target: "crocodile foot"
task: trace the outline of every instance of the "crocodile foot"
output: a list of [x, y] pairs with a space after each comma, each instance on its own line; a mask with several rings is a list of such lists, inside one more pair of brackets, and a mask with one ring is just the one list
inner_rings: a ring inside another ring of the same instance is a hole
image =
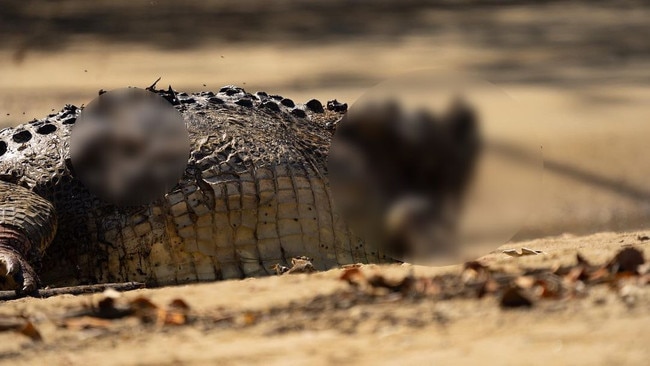
[[30, 293], [38, 289], [39, 279], [32, 267], [23, 257], [19, 252], [10, 247], [0, 245], [0, 289], [5, 290], [16, 290], [17, 293]]

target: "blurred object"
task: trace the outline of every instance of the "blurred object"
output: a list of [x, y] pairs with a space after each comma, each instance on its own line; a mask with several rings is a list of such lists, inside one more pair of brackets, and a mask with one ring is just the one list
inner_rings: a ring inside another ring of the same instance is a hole
[[175, 186], [185, 170], [190, 149], [188, 133], [182, 115], [166, 100], [157, 94], [137, 88], [127, 88], [103, 93], [83, 109], [72, 131], [70, 146], [72, 162], [77, 176], [94, 194], [111, 203], [124, 206], [145, 204], [162, 197]]
[[520, 252], [516, 251], [518, 250], [513, 248], [511, 249], [506, 249], [501, 252], [505, 254], [514, 257], [519, 257], [531, 255], [535, 255], [544, 254], [544, 252], [542, 251], [537, 250], [524, 247], [522, 247]]
[[[542, 164], [540, 146], [535, 140], [534, 128], [515, 102], [511, 101], [508, 113], [494, 114], [491, 100], [508, 98], [493, 85], [463, 76], [437, 70], [426, 70], [404, 75], [381, 84], [367, 92], [339, 122], [330, 152], [329, 167], [335, 205], [354, 230], [368, 241], [380, 243], [394, 257], [410, 262], [424, 264], [450, 264], [484, 253], [506, 242], [519, 230], [534, 202], [534, 194], [540, 188]], [[503, 151], [502, 145], [527, 157], [523, 160]]]

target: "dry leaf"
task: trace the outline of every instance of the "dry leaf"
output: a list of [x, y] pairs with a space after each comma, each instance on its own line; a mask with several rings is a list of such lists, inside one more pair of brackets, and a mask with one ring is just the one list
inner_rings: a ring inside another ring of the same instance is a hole
[[190, 306], [183, 300], [179, 298], [178, 298], [171, 301], [168, 306], [171, 309], [181, 310], [184, 311], [188, 311], [190, 310]]
[[645, 260], [642, 252], [635, 248], [625, 248], [618, 252], [614, 259], [607, 265], [613, 273], [622, 272], [630, 272], [635, 274], [639, 274], [638, 270], [638, 266], [645, 264]]
[[387, 279], [381, 275], [373, 275], [367, 280], [370, 285], [375, 288], [384, 288], [389, 290], [392, 292], [400, 292], [404, 293], [410, 291], [414, 286], [415, 280], [413, 276], [409, 275], [400, 280], [396, 281], [392, 281]]
[[515, 257], [519, 257], [520, 255], [520, 253], [515, 249], [505, 249], [507, 250], [503, 250], [502, 253], [507, 255]]
[[93, 310], [90, 314], [79, 314], [82, 315], [90, 315], [101, 318], [108, 319], [115, 319], [120, 318], [131, 315], [132, 311], [130, 306], [117, 306], [116, 302], [116, 298], [112, 297], [106, 297], [98, 301], [97, 308]]
[[522, 247], [521, 252], [522, 252], [521, 256], [528, 255], [536, 255], [543, 254], [543, 252], [538, 250], [530, 249], [531, 248]]
[[306, 257], [297, 257], [292, 259], [292, 267], [287, 271], [283, 274], [311, 273], [316, 272], [311, 259]]
[[345, 269], [339, 278], [341, 280], [347, 281], [351, 284], [358, 284], [360, 279], [361, 280], [365, 278], [365, 277], [359, 267], [351, 267]]
[[561, 297], [564, 291], [563, 283], [562, 278], [554, 274], [548, 274], [543, 276], [543, 277], [536, 280], [535, 284], [539, 297], [544, 298], [557, 298]]
[[34, 341], [38, 342], [42, 341], [42, 337], [40, 333], [37, 329], [33, 324], [32, 322], [28, 321], [24, 324], [24, 326], [18, 330], [19, 332], [20, 333], [28, 337]]
[[171, 301], [168, 306], [168, 309], [166, 310], [159, 309], [157, 315], [157, 325], [183, 325], [187, 324], [188, 320], [188, 313], [191, 307], [183, 300], [178, 298]]
[[164, 319], [164, 315], [160, 315], [160, 311], [165, 311], [163, 310], [159, 311], [158, 306], [145, 297], [140, 296], [136, 298], [130, 302], [130, 307], [137, 317], [144, 323], [149, 323], [154, 322], [159, 323], [161, 318]]
[[273, 265], [269, 268], [275, 271], [276, 275], [281, 275], [289, 271], [289, 268], [278, 263], [277, 263]]
[[157, 312], [157, 316], [156, 323], [158, 326], [169, 325], [174, 325], [176, 326], [181, 325], [185, 325], [187, 322], [187, 318], [186, 314], [180, 312], [168, 311], [160, 309]]
[[108, 328], [112, 323], [108, 320], [87, 316], [76, 318], [66, 319], [63, 324], [64, 327], [73, 330], [80, 330], [97, 328], [102, 329]]
[[130, 305], [136, 310], [149, 310], [156, 309], [159, 307], [152, 302], [152, 301], [147, 298], [140, 296], [130, 301]]
[[485, 280], [489, 275], [488, 267], [477, 261], [473, 261], [464, 263], [464, 268], [461, 274], [461, 280], [466, 283], [473, 281]]
[[2, 317], [0, 320], [0, 331], [15, 331], [24, 335], [28, 337], [33, 341], [43, 341], [39, 331], [37, 329], [30, 321], [24, 318], [20, 317]]
[[544, 252], [524, 247], [522, 247], [520, 252], [519, 252], [515, 249], [507, 249], [502, 251], [502, 253], [509, 255], [509, 256], [518, 257], [530, 255], [535, 255], [544, 254]]
[[515, 286], [511, 286], [505, 290], [500, 301], [500, 305], [504, 308], [527, 307], [531, 307], [534, 303], [524, 294], [522, 289]]
[[582, 266], [592, 267], [593, 265], [589, 262], [579, 253], [576, 256], [576, 260], [578, 265], [584, 265]]
[[470, 269], [474, 270], [478, 272], [485, 271], [489, 268], [488, 267], [478, 261], [471, 261], [464, 263], [464, 269]]
[[593, 283], [600, 283], [605, 282], [610, 280], [610, 271], [605, 267], [602, 267], [588, 274], [588, 282]]
[[571, 268], [568, 273], [564, 276], [565, 281], [568, 283], [572, 284], [579, 280], [584, 280], [586, 276], [585, 269], [585, 268], [581, 266], [577, 266], [572, 268]]

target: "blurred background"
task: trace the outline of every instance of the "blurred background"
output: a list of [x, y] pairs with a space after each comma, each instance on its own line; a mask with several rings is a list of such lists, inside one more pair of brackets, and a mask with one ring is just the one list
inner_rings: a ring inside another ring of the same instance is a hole
[[79, 105], [90, 102], [101, 88], [107, 90], [128, 86], [146, 87], [161, 76], [158, 86], [187, 91], [214, 90], [231, 83], [250, 91], [263, 90], [304, 102], [312, 98], [352, 103], [370, 87], [387, 78], [418, 69], [434, 67], [476, 74], [494, 83], [528, 109], [538, 128], [522, 138], [538, 138], [545, 154], [545, 176], [530, 217], [516, 238], [643, 228], [650, 227], [650, 159], [646, 158], [650, 121], [650, 3], [643, 1], [592, 1], [402, 0], [297, 0], [143, 1], [105, 0], [14, 1], [0, 0], [0, 128], [47, 116], [67, 103]]

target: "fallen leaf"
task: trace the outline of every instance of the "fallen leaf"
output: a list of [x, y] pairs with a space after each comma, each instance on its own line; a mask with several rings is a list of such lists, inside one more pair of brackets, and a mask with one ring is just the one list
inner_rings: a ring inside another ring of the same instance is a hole
[[151, 323], [155, 321], [157, 323], [161, 322], [161, 318], [164, 319], [165, 315], [161, 315], [161, 311], [164, 312], [164, 310], [159, 310], [158, 306], [145, 297], [140, 296], [134, 299], [130, 303], [130, 307], [135, 315], [139, 318], [141, 322], [146, 323]]
[[600, 283], [609, 281], [611, 279], [610, 272], [606, 267], [602, 267], [588, 274], [588, 282], [592, 284]]
[[507, 250], [503, 250], [502, 253], [510, 256], [517, 257], [521, 256], [519, 252], [515, 249], [505, 249]]
[[392, 292], [400, 292], [404, 293], [409, 291], [412, 289], [415, 282], [413, 276], [409, 275], [400, 280], [396, 281], [392, 281], [387, 279], [381, 275], [374, 275], [368, 278], [368, 283], [375, 288], [384, 288], [389, 290]]
[[639, 266], [644, 264], [645, 260], [642, 252], [635, 248], [625, 248], [618, 252], [614, 259], [608, 263], [608, 267], [612, 273], [625, 272], [630, 272], [635, 274], [639, 274], [638, 269]]
[[162, 325], [175, 325], [173, 326], [185, 325], [187, 322], [187, 318], [186, 314], [178, 312], [171, 311], [167, 311], [160, 309], [157, 313], [157, 325], [161, 326]]
[[160, 325], [182, 325], [187, 324], [188, 320], [188, 314], [191, 307], [183, 300], [178, 298], [171, 301], [168, 306], [166, 310], [159, 309], [157, 313], [157, 323], [160, 327]]
[[527, 255], [537, 255], [545, 253], [543, 252], [538, 250], [530, 249], [531, 248], [522, 247], [521, 252], [522, 252], [522, 256]]
[[117, 306], [116, 298], [112, 297], [105, 297], [99, 301], [96, 309], [89, 314], [78, 314], [81, 315], [91, 315], [99, 318], [110, 319], [115, 319], [120, 318], [131, 315], [132, 313], [131, 307], [127, 305], [123, 306]]
[[517, 251], [517, 249], [506, 249], [501, 252], [510, 256], [517, 257], [532, 255], [535, 255], [544, 254], [544, 252], [524, 247], [522, 247], [520, 252]]
[[535, 282], [535, 287], [537, 290], [539, 297], [544, 298], [560, 298], [562, 295], [565, 289], [563, 286], [563, 278], [552, 273], [548, 273], [537, 278]]
[[351, 284], [359, 284], [359, 280], [364, 279], [364, 276], [362, 272], [359, 268], [360, 267], [350, 267], [344, 269], [342, 274], [339, 277], [340, 280], [346, 281], [350, 283]]
[[505, 290], [501, 298], [500, 303], [501, 307], [506, 308], [527, 307], [531, 307], [533, 304], [532, 300], [527, 297], [523, 292], [522, 289], [516, 286], [511, 286]]
[[24, 324], [24, 326], [18, 330], [19, 332], [20, 333], [28, 337], [34, 341], [38, 342], [42, 341], [42, 337], [40, 333], [37, 329], [33, 324], [32, 322], [28, 321]]
[[478, 261], [469, 261], [464, 264], [464, 269], [471, 269], [477, 271], [484, 271], [488, 269], [488, 267]]
[[169, 308], [179, 310], [186, 311], [190, 311], [190, 306], [183, 300], [178, 298], [171, 301], [168, 306]]
[[130, 301], [130, 305], [135, 308], [133, 309], [140, 310], [145, 310], [156, 309], [159, 307], [152, 302], [152, 301], [147, 298], [140, 296]]
[[112, 323], [108, 320], [87, 316], [82, 316], [84, 317], [66, 319], [62, 325], [68, 329], [74, 330], [95, 329], [104, 329], [109, 327]]
[[579, 252], [576, 256], [576, 260], [578, 265], [582, 265], [585, 266], [590, 267], [593, 265], [585, 259]]
[[269, 268], [275, 271], [276, 275], [281, 275], [289, 271], [289, 268], [278, 263], [277, 263], [273, 265]]
[[586, 279], [586, 271], [584, 267], [582, 266], [578, 266], [571, 268], [568, 273], [564, 276], [565, 281], [572, 284], [579, 280], [583, 280]]
[[297, 257], [292, 259], [292, 267], [287, 271], [284, 274], [310, 273], [317, 272], [313, 265], [311, 258], [305, 257]]
[[20, 317], [0, 317], [0, 331], [15, 331], [28, 337], [33, 341], [43, 341], [40, 333], [30, 320]]

